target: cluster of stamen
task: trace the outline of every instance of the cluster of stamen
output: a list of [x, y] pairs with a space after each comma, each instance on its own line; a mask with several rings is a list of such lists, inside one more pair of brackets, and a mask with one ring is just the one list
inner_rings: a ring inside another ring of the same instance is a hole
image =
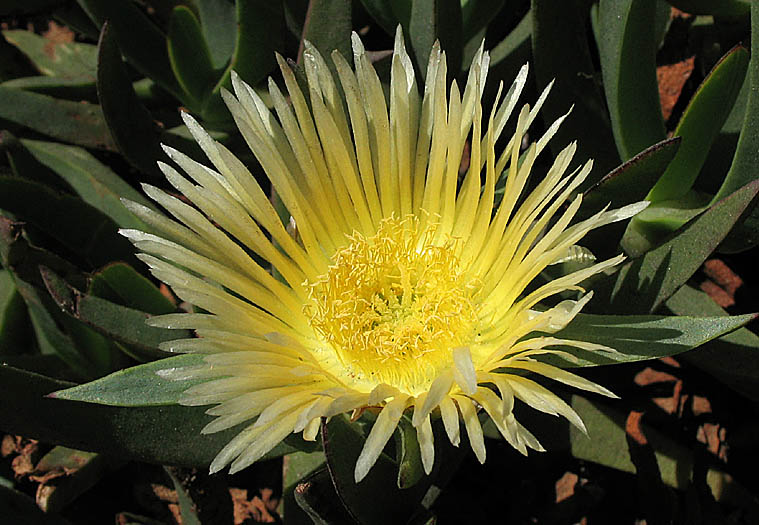
[[454, 239], [438, 246], [432, 243], [436, 227], [421, 228], [418, 218], [408, 217], [404, 219], [389, 218], [382, 221], [375, 236], [365, 237], [357, 233], [349, 238], [350, 244], [336, 253], [328, 272], [310, 286], [311, 304], [306, 307], [312, 326], [336, 351], [340, 360], [353, 374], [394, 384], [399, 379], [404, 383], [418, 375], [426, 375], [425, 367], [435, 367], [450, 362], [451, 349], [460, 345], [472, 332], [477, 319], [473, 301], [476, 288], [460, 269]]

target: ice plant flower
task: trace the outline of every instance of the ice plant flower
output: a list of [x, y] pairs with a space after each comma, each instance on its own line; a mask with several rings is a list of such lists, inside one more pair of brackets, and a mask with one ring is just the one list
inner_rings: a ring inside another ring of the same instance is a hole
[[[195, 330], [197, 337], [165, 343], [165, 351], [204, 353], [205, 365], [165, 371], [166, 378], [208, 380], [186, 389], [180, 402], [186, 405], [215, 405], [206, 412], [217, 417], [201, 431], [208, 434], [243, 424], [238, 434], [218, 453], [209, 470], [214, 473], [231, 463], [231, 473], [249, 466], [291, 433], [302, 432], [306, 440], [315, 440], [322, 418], [369, 409], [377, 415], [355, 467], [356, 481], [365, 477], [407, 411], [416, 430], [424, 468], [429, 473], [435, 460], [431, 417], [441, 417], [450, 442], [458, 446], [462, 420], [476, 458], [484, 462], [486, 452], [477, 411], [485, 410], [505, 439], [520, 452], [543, 447], [513, 416], [515, 398], [542, 412], [563, 416], [582, 430], [583, 422], [565, 402], [529, 377], [533, 374], [604, 395], [614, 394], [587, 380], [534, 358], [540, 354], [565, 354], [564, 347], [611, 353], [611, 348], [550, 335], [570, 323], [592, 294], [541, 309], [539, 302], [568, 290], [582, 292], [578, 283], [621, 262], [621, 256], [599, 262], [553, 281], [527, 288], [546, 267], [576, 254], [578, 241], [591, 229], [635, 215], [644, 205], [637, 204], [572, 223], [582, 199], [576, 190], [591, 170], [591, 161], [567, 174], [577, 145], [567, 145], [530, 194], [522, 195], [535, 160], [559, 127], [563, 117], [523, 151], [523, 141], [548, 92], [516, 113], [514, 134], [500, 138], [528, 77], [526, 64], [486, 116], [480, 102], [490, 57], [481, 47], [473, 60], [463, 94], [455, 82], [447, 89], [445, 54], [433, 46], [421, 93], [399, 30], [395, 43], [388, 106], [381, 83], [357, 35], [353, 34], [354, 71], [336, 51], [332, 56], [339, 78], [334, 79], [323, 57], [307, 43], [303, 59], [309, 87], [304, 94], [289, 67], [279, 58], [287, 94], [269, 79], [270, 110], [257, 93], [236, 76], [224, 99], [240, 131], [290, 215], [290, 226], [284, 225], [265, 192], [243, 163], [185, 113], [184, 121], [214, 167], [209, 169], [170, 147], [163, 148], [189, 179], [168, 165], [159, 164], [171, 185], [187, 199], [182, 200], [148, 184], [143, 190], [177, 220], [134, 203], [126, 203], [154, 232], [124, 230], [156, 277], [170, 285], [178, 296], [206, 312], [173, 314], [150, 319], [152, 325]], [[504, 196], [496, 206], [496, 181], [505, 176]], [[470, 145], [467, 162], [461, 163], [466, 143]]]

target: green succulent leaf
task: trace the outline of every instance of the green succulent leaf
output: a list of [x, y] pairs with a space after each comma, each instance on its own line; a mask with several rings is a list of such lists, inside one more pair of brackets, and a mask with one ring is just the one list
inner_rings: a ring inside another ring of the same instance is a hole
[[669, 9], [666, 5], [648, 0], [601, 0], [598, 9], [598, 26], [603, 29], [599, 33], [598, 45], [606, 97], [612, 124], [613, 133], [620, 156], [626, 160], [653, 144], [665, 139], [665, 130], [660, 105], [655, 63], [657, 46], [654, 21], [657, 9]]
[[185, 6], [176, 6], [172, 12], [169, 24], [167, 42], [170, 62], [175, 75], [180, 85], [187, 95], [185, 99], [191, 107], [202, 107], [202, 103], [211, 93], [221, 73], [214, 68], [211, 55], [200, 22], [189, 8]]
[[151, 115], [136, 95], [128, 73], [122, 61], [119, 47], [110, 29], [110, 21], [103, 24], [98, 45], [97, 90], [104, 117], [118, 149], [131, 164], [144, 173], [159, 175], [156, 161], [166, 157], [160, 149], [158, 131]]
[[96, 453], [82, 451], [60, 446], [56, 446], [42, 457], [35, 466], [33, 475], [44, 478], [46, 474], [64, 472], [66, 476], [54, 477], [53, 483], [43, 482], [38, 489], [36, 500], [39, 507], [47, 513], [59, 513], [70, 503], [95, 485], [106, 474], [115, 466], [119, 464], [119, 461]]
[[97, 57], [97, 51], [95, 45], [76, 42], [56, 42], [26, 30], [7, 30], [2, 32], [7, 41], [19, 48], [30, 60], [42, 75], [71, 79], [88, 79], [90, 83], [94, 82]]
[[[730, 169], [721, 187], [715, 196], [714, 201], [731, 193], [746, 183], [757, 179], [757, 166], [759, 166], [759, 38], [752, 38], [751, 47], [751, 57], [748, 67], [749, 92], [743, 122], [736, 149]], [[759, 244], [759, 213], [755, 208], [742, 225], [737, 228], [725, 241], [719, 249], [728, 253], [742, 251]], [[751, 6], [751, 27], [753, 36], [759, 34], [759, 5], [756, 1]]]
[[55, 139], [91, 148], [115, 151], [116, 147], [105, 122], [100, 106], [84, 102], [76, 102], [58, 99], [45, 95], [0, 86], [0, 118], [23, 128], [27, 128]]
[[71, 255], [94, 267], [102, 266], [113, 260], [121, 260], [137, 264], [131, 243], [118, 234], [118, 226], [107, 216], [97, 209], [77, 198], [67, 195], [60, 195], [36, 182], [14, 177], [0, 176], [0, 208], [8, 211], [45, 232], [68, 250]]
[[11, 172], [15, 177], [30, 179], [65, 193], [75, 193], [70, 185], [66, 182], [53, 171], [36, 159], [26, 147], [14, 136], [6, 130], [0, 131], [0, 150], [5, 152]]
[[217, 69], [225, 66], [234, 52], [236, 36], [236, 16], [234, 4], [228, 0], [204, 0], [193, 2], [196, 6], [205, 41], [211, 56], [213, 67]]
[[357, 522], [366, 524], [405, 523], [415, 514], [422, 510], [421, 500], [429, 487], [429, 483], [419, 483], [408, 489], [402, 490], [396, 487], [397, 470], [399, 466], [386, 455], [381, 454], [376, 463], [360, 483], [354, 482], [354, 471], [357, 459], [364, 445], [365, 437], [355, 424], [351, 424], [343, 414], [332, 418], [322, 426], [322, 440], [327, 460], [328, 469], [339, 498], [350, 514]]
[[22, 349], [29, 347], [31, 343], [30, 336], [30, 326], [27, 311], [23, 299], [17, 289], [12, 274], [3, 268], [0, 272], [0, 356], [14, 355], [22, 352]]
[[11, 271], [14, 277], [30, 283], [39, 288], [45, 288], [38, 267], [42, 265], [52, 268], [60, 275], [64, 276], [68, 282], [83, 286], [85, 282], [79, 269], [71, 263], [63, 259], [58, 255], [35, 246], [28, 241], [26, 233], [22, 227], [23, 223], [15, 222], [0, 215], [0, 261], [6, 270]]
[[505, 0], [469, 0], [465, 2], [461, 2], [462, 6], [462, 26], [463, 42], [467, 42], [476, 35], [483, 29], [487, 28], [488, 24], [496, 17], [505, 4]]
[[[205, 435], [199, 432], [213, 418], [204, 413], [206, 408], [178, 406], [115, 407], [49, 398], [47, 394], [73, 386], [72, 384], [7, 366], [0, 366], [0, 416], [4, 431], [84, 450], [100, 452], [127, 460], [132, 459], [152, 463], [207, 468], [217, 453], [241, 429], [237, 427], [222, 432]], [[317, 445], [304, 442], [296, 437], [290, 437], [264, 457], [271, 458], [301, 450], [314, 450]], [[27, 414], [36, 414], [33, 419]]]
[[78, 3], [99, 28], [108, 20], [115, 38], [128, 62], [145, 75], [160, 85], [175, 96], [181, 99], [182, 91], [173, 74], [167, 50], [165, 36], [139, 8], [136, 4], [130, 1], [116, 2], [109, 0], [77, 0]]
[[32, 285], [16, 277], [15, 283], [27, 306], [32, 325], [40, 352], [45, 355], [53, 355], [59, 357], [67, 366], [73, 375], [78, 379], [90, 379], [99, 375], [101, 371], [83, 354], [82, 349], [78, 348], [72, 338], [61, 329], [51, 313], [50, 302], [43, 292]]
[[[0, 218], [0, 257], [4, 266], [8, 269], [18, 292], [25, 302], [36, 339], [36, 346], [29, 345], [16, 349], [18, 354], [29, 354], [38, 349], [43, 356], [26, 355], [26, 357], [48, 357], [58, 359], [68, 366], [58, 368], [56, 374], [85, 380], [106, 374], [124, 365], [122, 357], [104, 338], [84, 325], [63, 315], [44, 289], [39, 270], [39, 264], [49, 264], [65, 275], [71, 275], [73, 281], [82, 280], [78, 270], [55, 255], [30, 245], [23, 236], [19, 224]], [[24, 360], [14, 360], [20, 364]]]
[[[601, 176], [618, 166], [620, 162], [611, 135], [611, 127], [600, 90], [594, 78], [595, 71], [587, 41], [585, 21], [587, 17], [587, 4], [581, 0], [558, 3], [552, 0], [532, 0], [532, 47], [537, 87], [542, 89], [555, 79], [555, 84], [543, 107], [542, 115], [545, 122], [552, 122], [572, 110], [550, 144], [554, 154], [571, 141], [578, 141], [578, 159], [594, 158], [595, 176], [589, 177], [583, 190], [599, 180]], [[645, 145], [652, 145], [656, 140]]]
[[174, 473], [172, 468], [163, 468], [170, 478], [175, 491], [176, 491], [181, 519], [183, 525], [202, 525], [198, 515], [198, 508], [196, 504], [193, 500], [187, 489]]
[[416, 60], [417, 67], [423, 77], [425, 76], [431, 48], [436, 40], [440, 41], [441, 49], [445, 51], [449, 75], [455, 77], [461, 71], [462, 29], [462, 15], [461, 4], [457, 1], [435, 0], [414, 0], [412, 4], [407, 33], [412, 53]]
[[759, 189], [759, 181], [754, 181], [687, 222], [667, 240], [655, 248], [624, 264], [616, 273], [601, 280], [596, 287], [597, 295], [592, 302], [592, 308], [599, 309], [611, 307], [615, 313], [649, 313], [654, 311], [692, 276], [732, 228], [743, 212], [753, 201]]
[[231, 89], [231, 74], [233, 70], [246, 82], [252, 86], [263, 80], [276, 65], [275, 52], [283, 48], [284, 16], [281, 3], [264, 0], [236, 0], [237, 33], [234, 51], [228, 65], [213, 90], [212, 94], [206, 98], [202, 114], [205, 119], [212, 122], [225, 122], [230, 120], [229, 113], [221, 98], [221, 89]]
[[408, 24], [411, 14], [411, 9], [412, 3], [407, 0], [360, 0], [366, 10], [370, 15], [384, 30], [389, 36], [394, 36], [398, 25], [401, 24], [404, 29], [404, 33], [407, 34]]
[[353, 518], [342, 505], [340, 500], [335, 491], [328, 469], [324, 467], [309, 474], [294, 488], [294, 501], [298, 507], [299, 513], [294, 513], [292, 505], [286, 512], [288, 523], [292, 522], [296, 524], [311, 525], [328, 525], [338, 523], [354, 523]]
[[[324, 57], [328, 57], [333, 50], [338, 50], [348, 63], [352, 63], [353, 55], [351, 44], [352, 18], [352, 11], [351, 0], [310, 0], [303, 29], [302, 40], [308, 40]], [[327, 63], [331, 65], [331, 60]]]
[[22, 144], [36, 160], [57, 174], [85, 202], [107, 216], [120, 227], [146, 229], [146, 225], [127, 209], [119, 199], [125, 198], [151, 208], [155, 206], [108, 167], [83, 148], [45, 141], [22, 139]]
[[97, 98], [94, 78], [86, 76], [68, 78], [44, 76], [33, 76], [13, 79], [0, 83], [0, 87], [10, 88], [38, 93], [60, 99], [65, 99], [77, 101], [84, 100], [90, 102], [94, 102]]
[[[625, 426], [626, 414], [602, 402], [592, 401], [580, 396], [572, 396], [571, 406], [581, 417], [587, 428], [587, 435], [570, 425], [570, 441], [572, 454], [575, 458], [596, 463], [622, 471], [634, 473], [638, 468], [631, 457]], [[642, 429], [649, 444], [660, 473], [661, 479], [666, 485], [683, 490], [689, 487], [695, 459], [691, 450], [668, 437], [644, 424]], [[730, 501], [736, 504], [736, 496], [744, 504], [755, 505], [744, 489], [729, 476], [718, 470], [710, 468], [704, 475], [714, 497], [718, 501]]]
[[684, 196], [693, 185], [707, 157], [712, 144], [729, 115], [742, 86], [747, 70], [749, 59], [748, 51], [743, 46], [736, 46], [719, 61], [702, 83], [685, 110], [673, 134], [683, 139], [682, 146], [657, 183], [648, 195], [647, 200], [654, 202], [665, 200], [677, 199]]
[[416, 430], [412, 425], [410, 418], [405, 414], [401, 419], [397, 430], [394, 435], [396, 439], [396, 452], [398, 467], [397, 486], [401, 489], [406, 489], [413, 486], [422, 480], [425, 475], [421, 458], [421, 453]]
[[678, 152], [681, 141], [677, 136], [653, 145], [622, 164], [602, 178], [597, 184], [585, 191], [581, 208], [578, 212], [577, 219], [581, 220], [587, 218], [600, 211], [608, 205], [610, 209], [620, 208], [626, 205], [645, 200], [646, 195]]
[[[524, 47], [530, 48], [532, 28], [532, 13], [528, 12], [517, 24], [510, 33], [489, 50], [491, 69], [496, 68], [504, 61], [515, 55], [519, 57], [518, 59], [512, 59], [513, 64], [510, 71], [518, 70], [518, 68], [527, 61], [526, 59], [529, 55], [530, 49], [523, 50]], [[523, 55], [525, 59], [520, 59]]]
[[[759, 403], [759, 337], [747, 328], [741, 328], [717, 338], [682, 356], [684, 361], [706, 372], [736, 391], [754, 401]], [[686, 285], [679, 289], [665, 304], [666, 309], [677, 315], [702, 316], [728, 316], [727, 312], [720, 307], [705, 293]]]
[[[323, 506], [329, 503], [344, 515], [347, 515], [337, 497], [328, 472], [325, 465], [326, 458], [322, 451], [310, 452], [296, 452], [283, 457], [283, 514], [288, 523], [296, 525], [311, 525], [312, 521], [309, 516], [318, 515], [313, 506], [321, 502]], [[323, 494], [316, 495], [322, 487], [330, 497], [325, 498]], [[336, 519], [327, 519], [326, 523], [338, 523]], [[326, 483], [321, 484], [322, 478]]]
[[150, 315], [142, 311], [119, 305], [92, 295], [82, 293], [67, 283], [51, 270], [42, 267], [40, 271], [45, 284], [53, 299], [65, 314], [90, 326], [111, 339], [138, 349], [141, 358], [147, 360], [159, 359], [166, 355], [158, 348], [161, 343], [191, 336], [188, 330], [172, 330], [150, 326], [145, 323]]
[[176, 307], [153, 283], [130, 266], [119, 262], [108, 265], [92, 275], [87, 292], [91, 295], [134, 309], [142, 311], [152, 315], [160, 315], [174, 312]]
[[[490, 67], [488, 75], [493, 78], [510, 78], [524, 64], [532, 61], [532, 53], [531, 38], [533, 26], [533, 20], [531, 10], [519, 20], [513, 30], [499, 42], [490, 49]], [[484, 89], [484, 99], [490, 99], [495, 97], [497, 86], [495, 82], [486, 82]]]
[[646, 252], [670, 236], [676, 230], [709, 208], [709, 196], [692, 190], [678, 199], [655, 202], [637, 215], [631, 220], [623, 239], [622, 245], [627, 253], [634, 256]]
[[750, 314], [728, 317], [712, 317], [609, 315], [578, 314], [578, 316], [566, 327], [554, 335], [559, 338], [584, 341], [602, 345], [615, 349], [617, 353], [591, 352], [567, 347], [563, 349], [574, 355], [578, 361], [571, 361], [562, 357], [547, 355], [540, 359], [562, 367], [582, 367], [639, 361], [675, 355], [689, 350], [739, 328], [757, 318], [759, 314]]

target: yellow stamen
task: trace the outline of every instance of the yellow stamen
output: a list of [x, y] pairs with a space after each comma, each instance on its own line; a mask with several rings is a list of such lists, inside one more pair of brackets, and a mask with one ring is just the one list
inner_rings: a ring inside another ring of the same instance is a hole
[[437, 224], [422, 229], [418, 218], [410, 216], [402, 220], [394, 217], [383, 220], [374, 236], [366, 237], [356, 232], [350, 238], [350, 244], [335, 254], [328, 272], [310, 285], [311, 302], [304, 308], [313, 328], [335, 352], [350, 379], [359, 382], [369, 379], [375, 384], [384, 382], [413, 395], [429, 387], [429, 383], [439, 371], [451, 363], [451, 349], [471, 339], [478, 323], [474, 300], [479, 286], [460, 269], [455, 240], [433, 245]]

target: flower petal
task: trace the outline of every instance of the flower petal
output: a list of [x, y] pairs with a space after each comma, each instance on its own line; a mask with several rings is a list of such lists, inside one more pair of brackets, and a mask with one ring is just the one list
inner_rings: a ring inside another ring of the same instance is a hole
[[399, 396], [385, 405], [374, 423], [356, 463], [354, 475], [356, 483], [360, 482], [364, 478], [376, 461], [396, 428], [405, 408], [408, 396]]

